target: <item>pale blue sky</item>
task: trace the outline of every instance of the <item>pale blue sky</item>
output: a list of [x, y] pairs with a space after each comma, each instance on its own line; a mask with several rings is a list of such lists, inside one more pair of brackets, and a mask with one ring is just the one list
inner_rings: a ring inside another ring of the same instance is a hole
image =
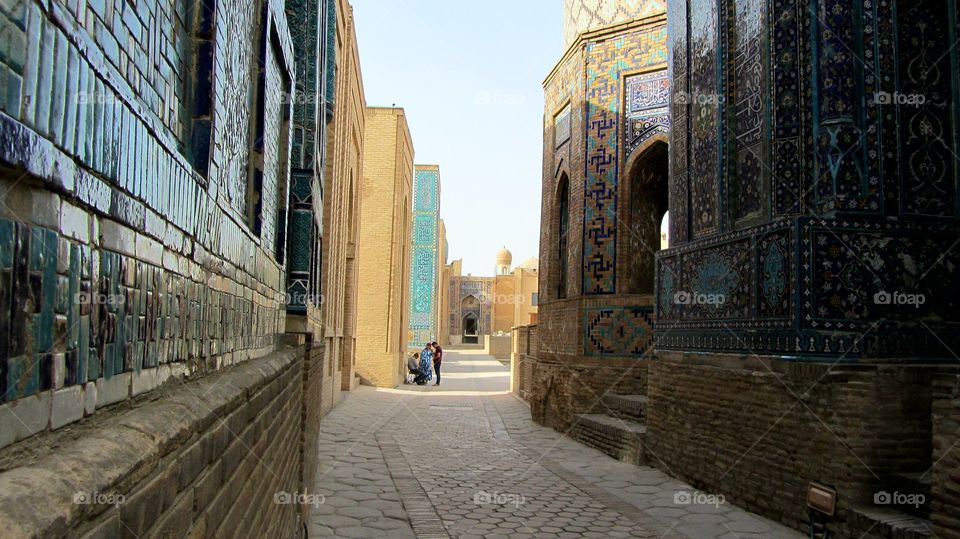
[[532, 256], [538, 256], [543, 108], [542, 82], [562, 52], [562, 0], [353, 0], [362, 73], [367, 105], [404, 107], [413, 139], [416, 163], [441, 165], [441, 216], [446, 223], [451, 259], [463, 258], [464, 273], [493, 276], [495, 254], [504, 244], [512, 251], [515, 265]]

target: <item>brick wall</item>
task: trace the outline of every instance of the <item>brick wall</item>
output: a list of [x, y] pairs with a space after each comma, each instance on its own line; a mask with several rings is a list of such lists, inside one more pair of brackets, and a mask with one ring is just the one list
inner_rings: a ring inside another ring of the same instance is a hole
[[539, 358], [529, 358], [531, 364], [528, 399], [530, 403], [532, 416], [535, 421], [566, 433], [572, 425], [575, 414], [594, 413], [604, 413], [606, 409], [601, 400], [605, 394], [642, 394], [646, 393], [648, 360], [642, 359], [633, 361], [631, 365], [604, 365], [600, 363], [584, 364], [550, 361]]
[[320, 382], [321, 416], [325, 415], [336, 406], [342, 396], [340, 370], [333, 364], [329, 360], [332, 354], [329, 350], [329, 339], [322, 342], [314, 342], [314, 346], [311, 352], [313, 355], [319, 357], [319, 361], [323, 366], [323, 372]]
[[531, 386], [537, 348], [537, 325], [513, 327], [512, 336], [511, 373], [511, 391], [522, 399], [527, 400], [533, 391]]
[[321, 290], [323, 295], [322, 310], [323, 335], [327, 342], [328, 361], [341, 376], [340, 388], [349, 390], [354, 382], [354, 372], [356, 277], [356, 252], [359, 234], [360, 189], [366, 104], [364, 95], [352, 8], [346, 0], [336, 0], [336, 18], [339, 38], [335, 40], [336, 75], [335, 94], [336, 111], [328, 140], [327, 169], [324, 176], [322, 262]]
[[511, 347], [512, 345], [510, 336], [504, 336], [484, 335], [482, 341], [484, 353], [492, 356], [498, 359], [508, 359], [511, 355]]
[[804, 364], [772, 361], [762, 363], [743, 357], [659, 353], [649, 372], [646, 449], [649, 462], [703, 490], [723, 493], [730, 502], [799, 528], [806, 518], [805, 493], [809, 481], [820, 481], [838, 488], [839, 512], [834, 530], [844, 533], [847, 507], [872, 504], [874, 492], [890, 488], [894, 474], [926, 471], [931, 463], [931, 370], [919, 367]]
[[411, 195], [413, 166], [413, 148], [403, 108], [368, 108], [364, 144], [364, 177], [361, 189], [361, 206], [357, 335], [357, 370], [364, 383], [384, 387], [396, 387], [405, 371], [406, 324], [409, 302], [407, 291], [410, 260]]
[[[104, 407], [149, 392], [171, 379], [200, 375], [272, 352], [283, 329], [283, 265], [277, 260], [275, 238], [284, 224], [279, 210], [286, 187], [289, 125], [285, 94], [293, 84], [292, 53], [285, 15], [278, 0], [246, 5], [209, 1], [202, 10], [169, 0], [103, 2], [84, 0], [69, 2], [7, 2], [0, 9], [4, 40], [0, 46], [0, 139], [0, 298], [0, 399], [9, 413], [0, 423], [0, 447], [78, 421]], [[258, 96], [254, 90], [259, 75], [269, 79], [268, 91]], [[269, 48], [260, 35], [271, 35]], [[255, 59], [270, 54], [266, 64]]]
[[[302, 510], [298, 505], [283, 503], [284, 494], [305, 493], [300, 441], [307, 435], [315, 439], [315, 429], [303, 431], [304, 419], [317, 417], [316, 396], [304, 395], [304, 388], [313, 388], [315, 365], [305, 359], [304, 349], [298, 346], [172, 388], [147, 406], [129, 406], [110, 417], [94, 417], [78, 426], [71, 436], [58, 438], [55, 432], [38, 437], [30, 452], [4, 459], [0, 478], [0, 526], [11, 536], [79, 536], [90, 533], [90, 537], [160, 536], [225, 537], [243, 533], [261, 537], [288, 537], [300, 534]], [[57, 443], [55, 455], [40, 449]]]
[[953, 374], [942, 374], [935, 379], [933, 397], [933, 444], [932, 499], [931, 504], [933, 527], [933, 533], [938, 537], [949, 539], [960, 538], [960, 459], [960, 382], [960, 376]]
[[[301, 492], [305, 492], [314, 482], [318, 468], [320, 419], [329, 411], [330, 407], [324, 407], [324, 398], [330, 395], [323, 389], [324, 369], [322, 347], [310, 336], [305, 336], [305, 342], [300, 351], [303, 363], [300, 372], [302, 382], [299, 436], [299, 483]], [[308, 522], [310, 505], [304, 505], [300, 507], [300, 522]]]

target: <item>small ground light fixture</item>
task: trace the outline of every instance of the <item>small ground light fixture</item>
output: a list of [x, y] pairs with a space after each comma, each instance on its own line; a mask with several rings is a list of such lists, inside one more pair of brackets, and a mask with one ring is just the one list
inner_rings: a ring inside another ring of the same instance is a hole
[[809, 510], [810, 529], [809, 536], [812, 539], [826, 539], [830, 536], [826, 524], [834, 516], [836, 509], [837, 492], [835, 488], [812, 480], [808, 485], [806, 496], [806, 503]]

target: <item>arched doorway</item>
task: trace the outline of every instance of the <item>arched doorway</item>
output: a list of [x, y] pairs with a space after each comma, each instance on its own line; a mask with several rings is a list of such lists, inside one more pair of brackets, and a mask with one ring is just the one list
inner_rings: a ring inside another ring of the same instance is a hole
[[649, 294], [654, 292], [655, 266], [654, 254], [661, 249], [661, 232], [668, 207], [668, 144], [658, 140], [646, 148], [635, 160], [629, 171], [629, 211], [627, 216], [629, 249], [627, 255], [626, 292], [634, 294]]
[[661, 220], [660, 229], [660, 248], [661, 250], [669, 248], [670, 239], [669, 236], [669, 210], [665, 212]]
[[461, 322], [462, 342], [465, 344], [478, 344], [481, 332], [480, 323], [480, 302], [478, 298], [472, 295], [468, 295], [461, 300]]
[[463, 318], [462, 325], [463, 323], [463, 343], [468, 344], [477, 344], [479, 341], [479, 326], [477, 316], [473, 313], [468, 313]]

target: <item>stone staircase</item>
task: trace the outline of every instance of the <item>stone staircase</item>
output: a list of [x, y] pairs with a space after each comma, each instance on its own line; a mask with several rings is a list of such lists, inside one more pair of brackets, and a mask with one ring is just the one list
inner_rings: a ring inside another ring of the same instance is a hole
[[576, 418], [576, 423], [569, 433], [570, 437], [586, 445], [597, 449], [618, 460], [634, 464], [646, 464], [643, 444], [646, 431], [645, 417], [647, 397], [643, 395], [608, 395], [603, 398], [603, 403], [606, 413], [594, 414], [579, 414]]
[[848, 519], [850, 528], [856, 531], [855, 536], [865, 539], [895, 538], [900, 539], [924, 539], [932, 536], [932, 525], [930, 521], [900, 511], [893, 507], [870, 506], [856, 506], [850, 508]]
[[[851, 528], [858, 531], [866, 539], [878, 538], [921, 539], [933, 536], [930, 519], [931, 477], [929, 473], [918, 472], [895, 474], [886, 478], [884, 482], [887, 487], [884, 491], [892, 502], [904, 502], [909, 501], [914, 503], [890, 503], [854, 506], [850, 508], [850, 520]], [[915, 503], [919, 495], [924, 503]]]

